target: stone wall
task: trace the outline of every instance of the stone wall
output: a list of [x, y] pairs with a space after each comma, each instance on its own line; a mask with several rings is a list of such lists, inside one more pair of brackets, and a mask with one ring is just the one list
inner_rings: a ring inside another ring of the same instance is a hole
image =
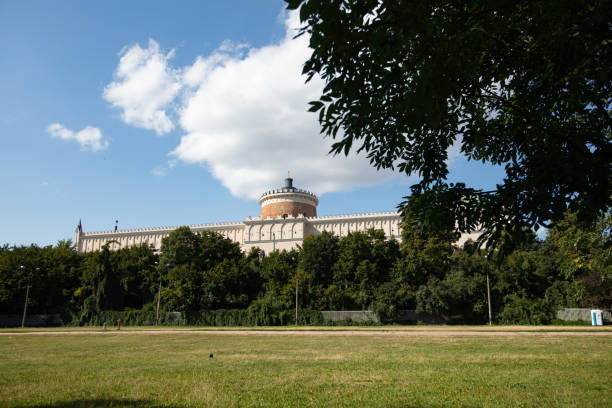
[[268, 204], [262, 207], [261, 219], [265, 219], [268, 217], [272, 218], [283, 217], [284, 214], [288, 217], [296, 217], [301, 214], [307, 217], [316, 217], [316, 207], [312, 205], [296, 202], [287, 201], [283, 202], [280, 202]]
[[[392, 212], [358, 214], [327, 216], [307, 218], [303, 215], [271, 218], [249, 217], [244, 222], [201, 224], [188, 226], [193, 232], [214, 231], [239, 244], [244, 252], [256, 246], [268, 253], [275, 250], [291, 250], [302, 244], [305, 237], [311, 235], [320, 234], [325, 231], [332, 233], [342, 238], [352, 232], [359, 231], [364, 232], [371, 228], [382, 230], [387, 239], [395, 239], [401, 242], [401, 217], [399, 213]], [[161, 249], [162, 239], [167, 236], [178, 227], [161, 227], [112, 231], [90, 232], [77, 231], [76, 240], [78, 252], [90, 252], [100, 250], [102, 246], [108, 243], [111, 250], [146, 244], [157, 250]], [[475, 239], [479, 233], [464, 234], [456, 245], [460, 247], [469, 238]]]
[[378, 318], [374, 312], [365, 310], [367, 311], [321, 311], [324, 320], [336, 321], [351, 320], [354, 322], [379, 322]]
[[[561, 320], [570, 321], [580, 321], [578, 320], [587, 321], [592, 321], [591, 309], [587, 308], [566, 308], [557, 311], [556, 314], [557, 319]], [[611, 311], [603, 310], [603, 318], [605, 322], [612, 322], [612, 316], [610, 312]]]
[[[61, 326], [62, 322], [61, 318], [59, 314], [34, 314], [32, 315], [28, 315], [27, 314], [24, 327], [44, 327]], [[21, 327], [23, 315], [0, 315], [0, 327]]]

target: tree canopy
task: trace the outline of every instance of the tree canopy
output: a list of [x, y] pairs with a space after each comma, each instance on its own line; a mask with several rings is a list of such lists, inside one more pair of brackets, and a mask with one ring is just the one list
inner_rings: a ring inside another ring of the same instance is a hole
[[[480, 1], [396, 0], [286, 0], [288, 9], [298, 9], [303, 25], [298, 35], [308, 34], [312, 53], [302, 69], [308, 81], [318, 75], [327, 83], [319, 100], [311, 102], [311, 111], [318, 112], [323, 134], [335, 139], [331, 152], [348, 154], [352, 150], [366, 152], [373, 166], [419, 175], [421, 181], [412, 188], [411, 198], [432, 221], [431, 208], [441, 209], [448, 225], [448, 215], [462, 232], [482, 225], [489, 233], [486, 238], [496, 238], [509, 225], [534, 228], [560, 220], [569, 208], [580, 220], [593, 221], [612, 204], [611, 178], [611, 120], [610, 34], [612, 9], [606, 1], [566, 0], [526, 1], [504, 0]], [[461, 183], [446, 185], [448, 150], [454, 143], [468, 159], [505, 167], [505, 179], [492, 191], [482, 191]]]

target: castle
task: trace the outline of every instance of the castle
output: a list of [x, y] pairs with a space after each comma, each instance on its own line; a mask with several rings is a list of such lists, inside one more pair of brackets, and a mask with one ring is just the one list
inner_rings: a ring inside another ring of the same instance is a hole
[[[314, 193], [293, 187], [293, 178], [285, 178], [285, 185], [281, 188], [266, 192], [260, 197], [261, 217], [248, 217], [242, 222], [193, 225], [188, 226], [193, 232], [214, 231], [240, 244], [242, 250], [247, 251], [256, 246], [267, 253], [276, 250], [289, 250], [301, 244], [306, 236], [329, 231], [342, 238], [353, 231], [366, 231], [371, 228], [383, 230], [387, 238], [401, 240], [400, 214], [396, 212], [388, 212], [317, 217], [318, 198]], [[166, 227], [90, 232], [83, 232], [80, 220], [76, 230], [75, 245], [78, 252], [88, 252], [100, 250], [107, 242], [111, 250], [144, 244], [153, 246], [156, 250], [160, 250], [163, 237], [167, 237], [176, 227]]]

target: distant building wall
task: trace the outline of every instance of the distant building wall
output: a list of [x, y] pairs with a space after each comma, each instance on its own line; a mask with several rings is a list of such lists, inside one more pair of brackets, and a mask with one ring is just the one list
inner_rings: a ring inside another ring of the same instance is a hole
[[[352, 232], [364, 232], [370, 229], [382, 230], [387, 238], [401, 240], [401, 215], [396, 212], [387, 212], [316, 217], [316, 209], [319, 202], [317, 196], [312, 192], [293, 187], [293, 178], [287, 177], [283, 187], [265, 192], [259, 200], [262, 210], [261, 217], [248, 218], [243, 222], [192, 225], [188, 227], [194, 232], [214, 231], [239, 244], [244, 252], [256, 247], [268, 252], [276, 250], [291, 250], [301, 245], [305, 237], [327, 231], [341, 238]], [[94, 232], [83, 232], [80, 220], [76, 230], [75, 245], [79, 253], [97, 251], [107, 243], [112, 250], [145, 244], [160, 251], [162, 240], [178, 227], [166, 227]], [[464, 234], [456, 245], [460, 247], [469, 239], [475, 239], [479, 233]]]
[[[188, 227], [194, 232], [199, 232], [207, 230], [217, 232], [240, 245], [242, 250], [247, 251], [256, 246], [266, 252], [277, 250], [291, 250], [302, 244], [304, 238], [309, 235], [319, 234], [326, 230], [342, 238], [351, 232], [360, 231], [364, 232], [371, 228], [383, 230], [387, 238], [401, 239], [400, 214], [393, 212], [382, 213], [360, 214], [306, 218], [302, 215], [295, 216], [261, 219], [260, 217], [248, 218], [243, 222], [193, 225]], [[78, 227], [75, 241], [79, 252], [90, 252], [100, 250], [107, 242], [112, 250], [144, 244], [151, 246], [160, 251], [162, 240], [178, 227], [151, 228], [94, 232], [82, 232]]]
[[[302, 245], [305, 236], [320, 234], [325, 231], [332, 233], [339, 237], [344, 237], [355, 231], [364, 232], [370, 229], [377, 229], [383, 231], [387, 239], [395, 239], [401, 242], [401, 215], [396, 212], [373, 213], [314, 217], [294, 216], [261, 219], [260, 217], [248, 218], [242, 222], [204, 224], [188, 226], [193, 232], [214, 231], [239, 244], [242, 250], [247, 251], [254, 247], [258, 247], [267, 253], [277, 250], [290, 250]], [[165, 227], [93, 232], [83, 232], [77, 227], [75, 243], [79, 252], [90, 252], [100, 250], [107, 242], [112, 250], [145, 244], [160, 251], [162, 240], [178, 227]], [[480, 233], [476, 232], [471, 234], [464, 234], [455, 245], [460, 248], [469, 239], [475, 240]]]

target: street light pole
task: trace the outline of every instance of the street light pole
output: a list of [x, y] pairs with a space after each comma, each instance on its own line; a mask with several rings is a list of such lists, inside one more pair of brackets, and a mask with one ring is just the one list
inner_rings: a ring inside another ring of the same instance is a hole
[[[26, 295], [25, 299], [24, 308], [21, 327], [24, 328], [26, 316], [28, 299], [29, 295], [30, 283], [29, 285], [29, 281], [26, 288]], [[22, 274], [25, 270], [25, 268], [22, 264], [20, 267]]]
[[154, 263], [159, 274], [159, 283], [157, 304], [156, 315], [156, 326], [158, 325], [159, 319], [159, 308], [161, 289], [161, 271], [159, 270], [159, 266], [158, 261], [155, 261]]
[[158, 295], [156, 313], [156, 327], [159, 323], [159, 311], [160, 307], [161, 289], [161, 272], [160, 274], [158, 291]]
[[[298, 285], [299, 287], [298, 272], [296, 267], [295, 280], [296, 278], [295, 293], [295, 324], [297, 327], [298, 323]], [[295, 259], [296, 258], [292, 257], [292, 261], [295, 261]]]
[[[157, 303], [156, 316], [156, 327], [159, 323], [159, 312], [160, 308], [161, 290], [162, 283], [161, 274], [161, 269], [160, 272], [159, 278], [158, 295]], [[167, 269], [168, 269], [170, 265], [169, 263], [165, 265]]]
[[488, 310], [489, 324], [491, 327], [492, 323], [492, 317], [491, 298], [490, 289], [489, 268], [489, 259], [492, 253], [492, 252], [487, 255], [486, 260], [486, 278], [487, 288]]

